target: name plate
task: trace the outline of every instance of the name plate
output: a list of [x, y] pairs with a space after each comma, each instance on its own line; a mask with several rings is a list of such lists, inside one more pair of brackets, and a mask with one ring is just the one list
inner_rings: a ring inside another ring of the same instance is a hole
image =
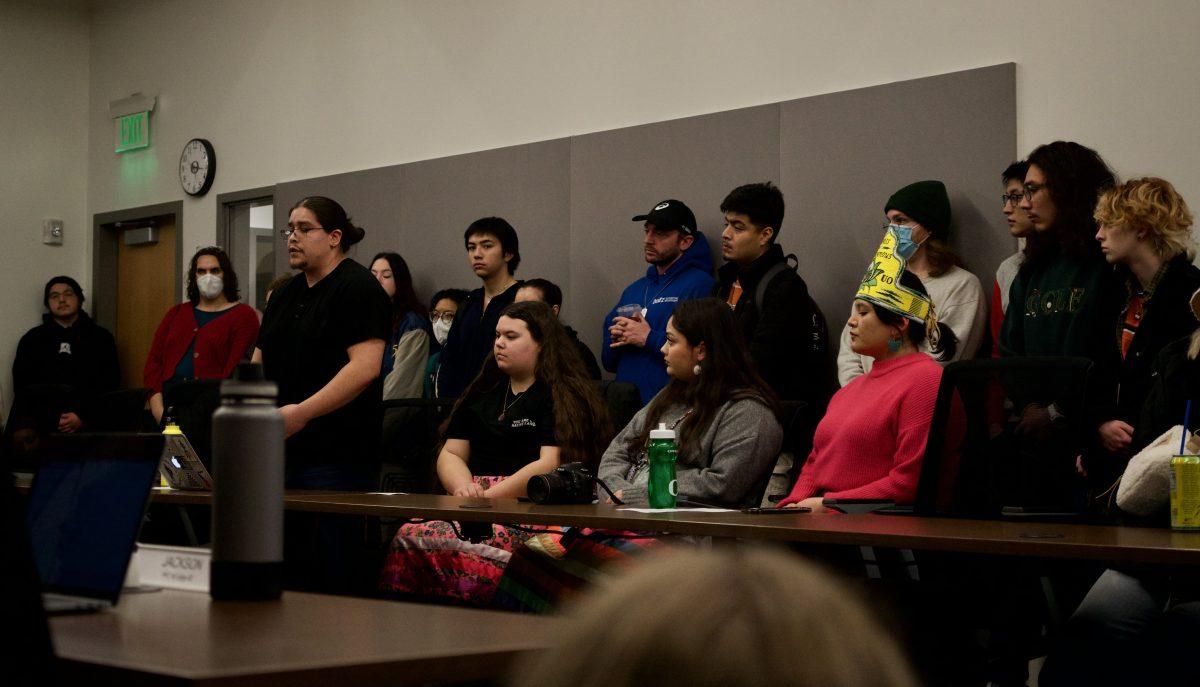
[[140, 584], [179, 590], [209, 592], [211, 552], [208, 548], [177, 547], [146, 544], [138, 544], [134, 562], [137, 567]]

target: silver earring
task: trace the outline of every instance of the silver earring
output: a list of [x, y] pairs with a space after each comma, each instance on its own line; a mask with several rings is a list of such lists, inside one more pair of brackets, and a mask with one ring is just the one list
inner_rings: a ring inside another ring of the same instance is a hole
[[695, 376], [700, 376], [702, 372], [702, 368], [701, 368], [700, 364], [697, 363], [693, 368], [693, 372]]

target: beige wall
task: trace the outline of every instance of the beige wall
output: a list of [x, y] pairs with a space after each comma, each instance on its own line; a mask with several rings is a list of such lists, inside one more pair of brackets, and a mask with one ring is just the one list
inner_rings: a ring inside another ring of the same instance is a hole
[[[183, 143], [193, 135], [213, 139], [220, 163], [214, 193], [686, 116], [1012, 61], [1018, 64], [1018, 150], [1062, 136], [1095, 145], [1122, 173], [1154, 172], [1169, 177], [1200, 205], [1200, 132], [1192, 118], [1200, 108], [1200, 4], [1190, 0], [1133, 3], [1118, 1], [946, 2], [942, 0], [895, 2], [620, 2], [437, 2], [272, 0], [98, 2], [93, 26], [90, 209], [93, 213], [182, 197], [173, 170]], [[136, 90], [159, 94], [153, 150], [118, 160], [108, 147], [106, 102]], [[211, 197], [185, 203], [186, 247], [210, 242], [214, 235], [216, 205]], [[921, 108], [920, 102], [896, 102], [896, 108]]]
[[[6, 205], [19, 198], [21, 218], [5, 211], [3, 232], [36, 251], [5, 279], [15, 314], [36, 315], [28, 297], [34, 284], [59, 264], [84, 270], [83, 231], [74, 231], [63, 249], [40, 248], [30, 239], [44, 214], [62, 214], [80, 230], [79, 196], [85, 187], [89, 214], [184, 198], [174, 173], [181, 147], [191, 136], [207, 137], [215, 143], [220, 167], [212, 194], [184, 203], [185, 251], [215, 240], [216, 193], [729, 109], [1012, 61], [1017, 63], [1018, 150], [1055, 138], [1073, 138], [1098, 148], [1122, 174], [1156, 173], [1173, 180], [1194, 204], [1200, 204], [1200, 131], [1193, 119], [1200, 106], [1200, 2], [1179, 0], [1138, 3], [1104, 0], [841, 2], [681, 2], [609, 1], [445, 2], [270, 0], [125, 0], [92, 3], [88, 133], [78, 132], [80, 67], [88, 62], [78, 42], [86, 28], [76, 12], [54, 22], [55, 11], [5, 15], [3, 106], [54, 143], [30, 152], [25, 135], [0, 139], [38, 167], [38, 174], [0, 185]], [[136, 91], [158, 95], [151, 149], [121, 157], [112, 154], [107, 102]], [[13, 102], [8, 85], [45, 93], [50, 100]], [[14, 331], [0, 330], [0, 354], [10, 349]], [[76, 155], [84, 141], [90, 145], [86, 171]], [[9, 68], [13, 56], [33, 70], [26, 75]], [[920, 102], [897, 101], [895, 108], [921, 108]], [[454, 281], [470, 281], [466, 266]]]
[[[44, 282], [60, 272], [76, 276], [87, 294], [90, 284], [87, 266], [89, 225], [86, 204], [88, 165], [88, 18], [84, 2], [0, 2], [0, 237], [4, 237], [0, 258], [0, 383], [0, 412], [6, 418], [12, 392], [10, 371], [18, 339], [29, 328], [39, 322]], [[41, 244], [42, 221], [50, 217], [65, 221], [65, 241], [60, 247]]]

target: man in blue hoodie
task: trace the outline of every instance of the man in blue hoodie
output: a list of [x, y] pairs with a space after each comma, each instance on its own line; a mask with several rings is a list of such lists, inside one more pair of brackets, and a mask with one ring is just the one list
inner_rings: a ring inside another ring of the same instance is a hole
[[645, 275], [626, 288], [616, 306], [605, 318], [604, 333], [608, 345], [601, 348], [604, 368], [615, 373], [617, 381], [629, 381], [638, 387], [644, 405], [669, 381], [661, 349], [665, 342], [666, 324], [679, 301], [707, 297], [714, 286], [711, 252], [705, 237], [698, 231], [694, 213], [679, 200], [669, 199], [656, 204], [647, 214], [632, 217], [633, 221], [644, 222], [645, 235], [644, 244], [645, 259], [650, 265]]

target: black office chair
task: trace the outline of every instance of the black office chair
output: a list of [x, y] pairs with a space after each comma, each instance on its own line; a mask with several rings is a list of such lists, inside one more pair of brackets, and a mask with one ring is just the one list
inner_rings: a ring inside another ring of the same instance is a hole
[[[1089, 359], [1065, 357], [1018, 357], [970, 360], [951, 363], [944, 370], [922, 466], [914, 512], [979, 518], [1036, 517], [1040, 514], [1083, 514], [1086, 510], [1086, 483], [1075, 471], [1075, 459], [1085, 445], [1089, 380], [1093, 364]], [[1022, 410], [1034, 404], [1044, 407], [1054, 403], [1056, 420], [1039, 426], [1021, 423]]]
[[636, 386], [629, 382], [609, 380], [603, 380], [598, 382], [600, 393], [605, 400], [608, 408], [614, 432], [619, 433], [642, 407], [640, 394]]
[[431, 493], [434, 489], [435, 470], [440, 426], [452, 409], [455, 399], [438, 399], [410, 398], [383, 401], [384, 427], [381, 444], [381, 454], [383, 466], [380, 482], [381, 490], [387, 492]]
[[[791, 452], [792, 464], [788, 470], [782, 495], [787, 494], [795, 483], [802, 465], [808, 454], [806, 447], [811, 447], [812, 436], [815, 426], [809, 410], [809, 405], [803, 401], [782, 401], [780, 405], [780, 413], [779, 418], [783, 431], [780, 454]], [[748, 493], [741, 507], [757, 507], [762, 503], [778, 464], [778, 455], [756, 484]]]

